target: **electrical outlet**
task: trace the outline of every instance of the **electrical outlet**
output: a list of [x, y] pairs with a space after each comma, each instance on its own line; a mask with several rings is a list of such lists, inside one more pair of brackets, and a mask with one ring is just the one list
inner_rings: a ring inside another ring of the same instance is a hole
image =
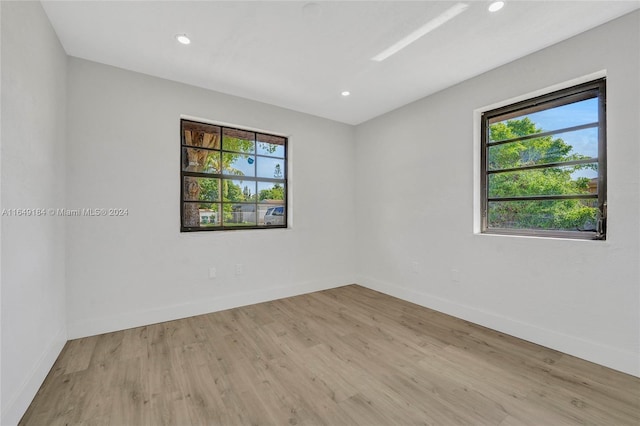
[[236, 263], [235, 268], [236, 275], [242, 275], [244, 271], [243, 266], [243, 264], [237, 264]]
[[461, 282], [460, 281], [460, 271], [456, 269], [451, 269], [451, 273], [450, 271], [451, 277], [451, 281], [455, 283]]
[[217, 276], [217, 271], [215, 267], [210, 267], [209, 270], [209, 279], [215, 279]]
[[414, 274], [418, 274], [420, 271], [420, 266], [419, 262], [415, 261], [414, 261], [412, 262], [411, 263], [411, 270]]

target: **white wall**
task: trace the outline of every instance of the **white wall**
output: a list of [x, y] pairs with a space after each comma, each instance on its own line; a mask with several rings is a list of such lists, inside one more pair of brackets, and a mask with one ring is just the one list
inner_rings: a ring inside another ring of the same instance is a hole
[[[2, 74], [1, 79], [1, 203], [3, 209], [62, 207], [65, 201], [65, 138], [66, 70], [67, 58], [39, 2], [2, 2], [1, 35]], [[67, 339], [65, 309], [65, 220], [54, 217], [13, 217], [3, 216], [1, 226], [2, 239], [1, 258], [1, 325], [2, 425], [16, 424], [32, 399]]]
[[[635, 375], [640, 375], [639, 206], [639, 92], [640, 12], [634, 13], [511, 63], [358, 126], [356, 134], [358, 162], [356, 192], [359, 217], [357, 236], [359, 283], [435, 309]], [[606, 242], [562, 240], [480, 235], [473, 234], [474, 142], [474, 110], [605, 69], [607, 74], [608, 118], [608, 238]]]
[[[355, 201], [353, 197], [355, 181], [354, 128], [308, 115], [78, 59], [69, 59], [67, 180], [69, 208], [128, 208], [128, 217], [76, 217], [67, 219], [68, 287], [68, 328], [72, 338], [208, 312], [346, 284], [354, 283]], [[179, 233], [180, 159], [179, 121], [181, 114], [289, 135], [291, 229]], [[209, 267], [217, 267], [218, 279], [208, 278]], [[244, 264], [244, 275], [235, 276], [236, 263]]]

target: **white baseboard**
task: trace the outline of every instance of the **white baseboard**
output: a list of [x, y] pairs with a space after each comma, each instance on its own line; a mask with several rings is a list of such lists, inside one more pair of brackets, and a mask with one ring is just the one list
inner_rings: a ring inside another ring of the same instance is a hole
[[[1, 426], [10, 426], [17, 425], [31, 403], [36, 394], [61, 352], [67, 340], [66, 330], [61, 329], [52, 340], [31, 370], [20, 387], [9, 397], [9, 401], [7, 405], [2, 407], [2, 412], [0, 422]], [[8, 389], [3, 389], [3, 392], [12, 392]]]
[[353, 277], [336, 277], [317, 281], [309, 281], [293, 285], [280, 287], [273, 287], [247, 292], [230, 294], [219, 297], [199, 300], [187, 303], [173, 305], [142, 311], [131, 312], [99, 318], [81, 320], [68, 323], [68, 331], [69, 339], [73, 339], [95, 335], [178, 319], [264, 302], [337, 287], [354, 283]]
[[577, 337], [560, 333], [490, 312], [485, 311], [411, 289], [381, 281], [368, 277], [360, 276], [356, 282], [365, 287], [411, 302], [491, 329], [559, 351], [592, 362], [635, 376], [640, 377], [640, 354], [612, 347]]

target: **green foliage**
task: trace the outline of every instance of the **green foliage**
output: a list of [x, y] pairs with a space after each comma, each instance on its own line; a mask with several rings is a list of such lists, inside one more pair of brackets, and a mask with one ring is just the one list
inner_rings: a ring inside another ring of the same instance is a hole
[[235, 201], [233, 202], [243, 201], [244, 197], [241, 190], [239, 185], [234, 184], [230, 181], [226, 180], [223, 183], [223, 200], [226, 201]]
[[[273, 188], [260, 191], [259, 198], [247, 184], [243, 187], [230, 180], [224, 179], [204, 178], [198, 180], [199, 188], [198, 199], [202, 201], [212, 201], [217, 202], [222, 201], [223, 222], [242, 226], [241, 218], [244, 217], [233, 203], [244, 202], [255, 202], [257, 198], [261, 201], [267, 199], [284, 200], [284, 188], [276, 183]], [[193, 171], [210, 170], [220, 171], [227, 175], [243, 176], [243, 172], [233, 167], [234, 162], [239, 158], [246, 159], [255, 154], [255, 144], [253, 140], [224, 136], [222, 143], [222, 153], [216, 152], [209, 152], [203, 160], [204, 164], [199, 169]], [[278, 149], [278, 145], [258, 142], [260, 148], [268, 153], [273, 153]], [[202, 204], [200, 208], [209, 208], [210, 204]]]
[[259, 196], [259, 201], [268, 200], [284, 200], [284, 188], [282, 185], [275, 183], [272, 189], [265, 189], [260, 191]]
[[255, 153], [255, 145], [253, 140], [248, 140], [234, 137], [224, 136], [223, 139], [222, 149], [225, 151], [230, 151], [251, 154]]
[[243, 197], [247, 200], [252, 198], [252, 193], [249, 187], [247, 186], [246, 185], [243, 189]]
[[[583, 159], [585, 156], [578, 154], [569, 154], [573, 148], [562, 139], [546, 136], [522, 141], [498, 145], [489, 149], [489, 166], [490, 170], [525, 166]], [[506, 140], [543, 132], [527, 117], [520, 120], [512, 120], [496, 123], [490, 126], [490, 141]], [[584, 168], [586, 166], [575, 166]]]
[[265, 151], [270, 154], [272, 154], [277, 150], [278, 146], [278, 145], [262, 142], [258, 142], [258, 146]]
[[210, 179], [206, 178], [204, 179], [200, 179], [199, 182], [200, 187], [199, 200], [208, 201], [215, 201], [219, 200], [219, 179]]
[[[496, 228], [557, 229], [570, 230], [592, 227], [596, 220], [597, 210], [588, 202], [580, 200], [547, 200], [535, 201], [494, 202], [489, 207], [489, 226]], [[587, 164], [509, 172], [489, 175], [489, 197], [511, 197], [545, 195], [572, 195], [589, 193], [589, 179], [584, 177], [571, 178], [573, 173], [581, 169], [596, 168], [594, 164]], [[490, 147], [488, 155], [488, 170], [500, 170], [535, 165], [570, 161], [589, 158], [579, 154], [571, 154], [572, 146], [566, 143], [563, 139], [550, 136], [543, 136], [522, 141], [512, 142]], [[523, 119], [496, 123], [490, 126], [490, 141], [498, 141], [542, 133], [528, 117]]]

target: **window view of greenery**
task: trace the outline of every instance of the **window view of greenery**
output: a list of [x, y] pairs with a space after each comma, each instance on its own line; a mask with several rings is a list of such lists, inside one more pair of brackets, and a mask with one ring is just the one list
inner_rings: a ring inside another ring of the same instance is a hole
[[215, 230], [247, 228], [286, 227], [286, 138], [197, 122], [181, 120], [182, 169], [181, 230], [186, 231]]
[[544, 100], [521, 104], [516, 109], [507, 107], [484, 114], [486, 132], [483, 137], [484, 187], [483, 213], [486, 218], [484, 230], [570, 231], [602, 239], [601, 209], [604, 199], [603, 176], [600, 175], [604, 159], [599, 157], [603, 122], [604, 117], [600, 117], [600, 86], [596, 84], [558, 93], [557, 97], [549, 96]]

